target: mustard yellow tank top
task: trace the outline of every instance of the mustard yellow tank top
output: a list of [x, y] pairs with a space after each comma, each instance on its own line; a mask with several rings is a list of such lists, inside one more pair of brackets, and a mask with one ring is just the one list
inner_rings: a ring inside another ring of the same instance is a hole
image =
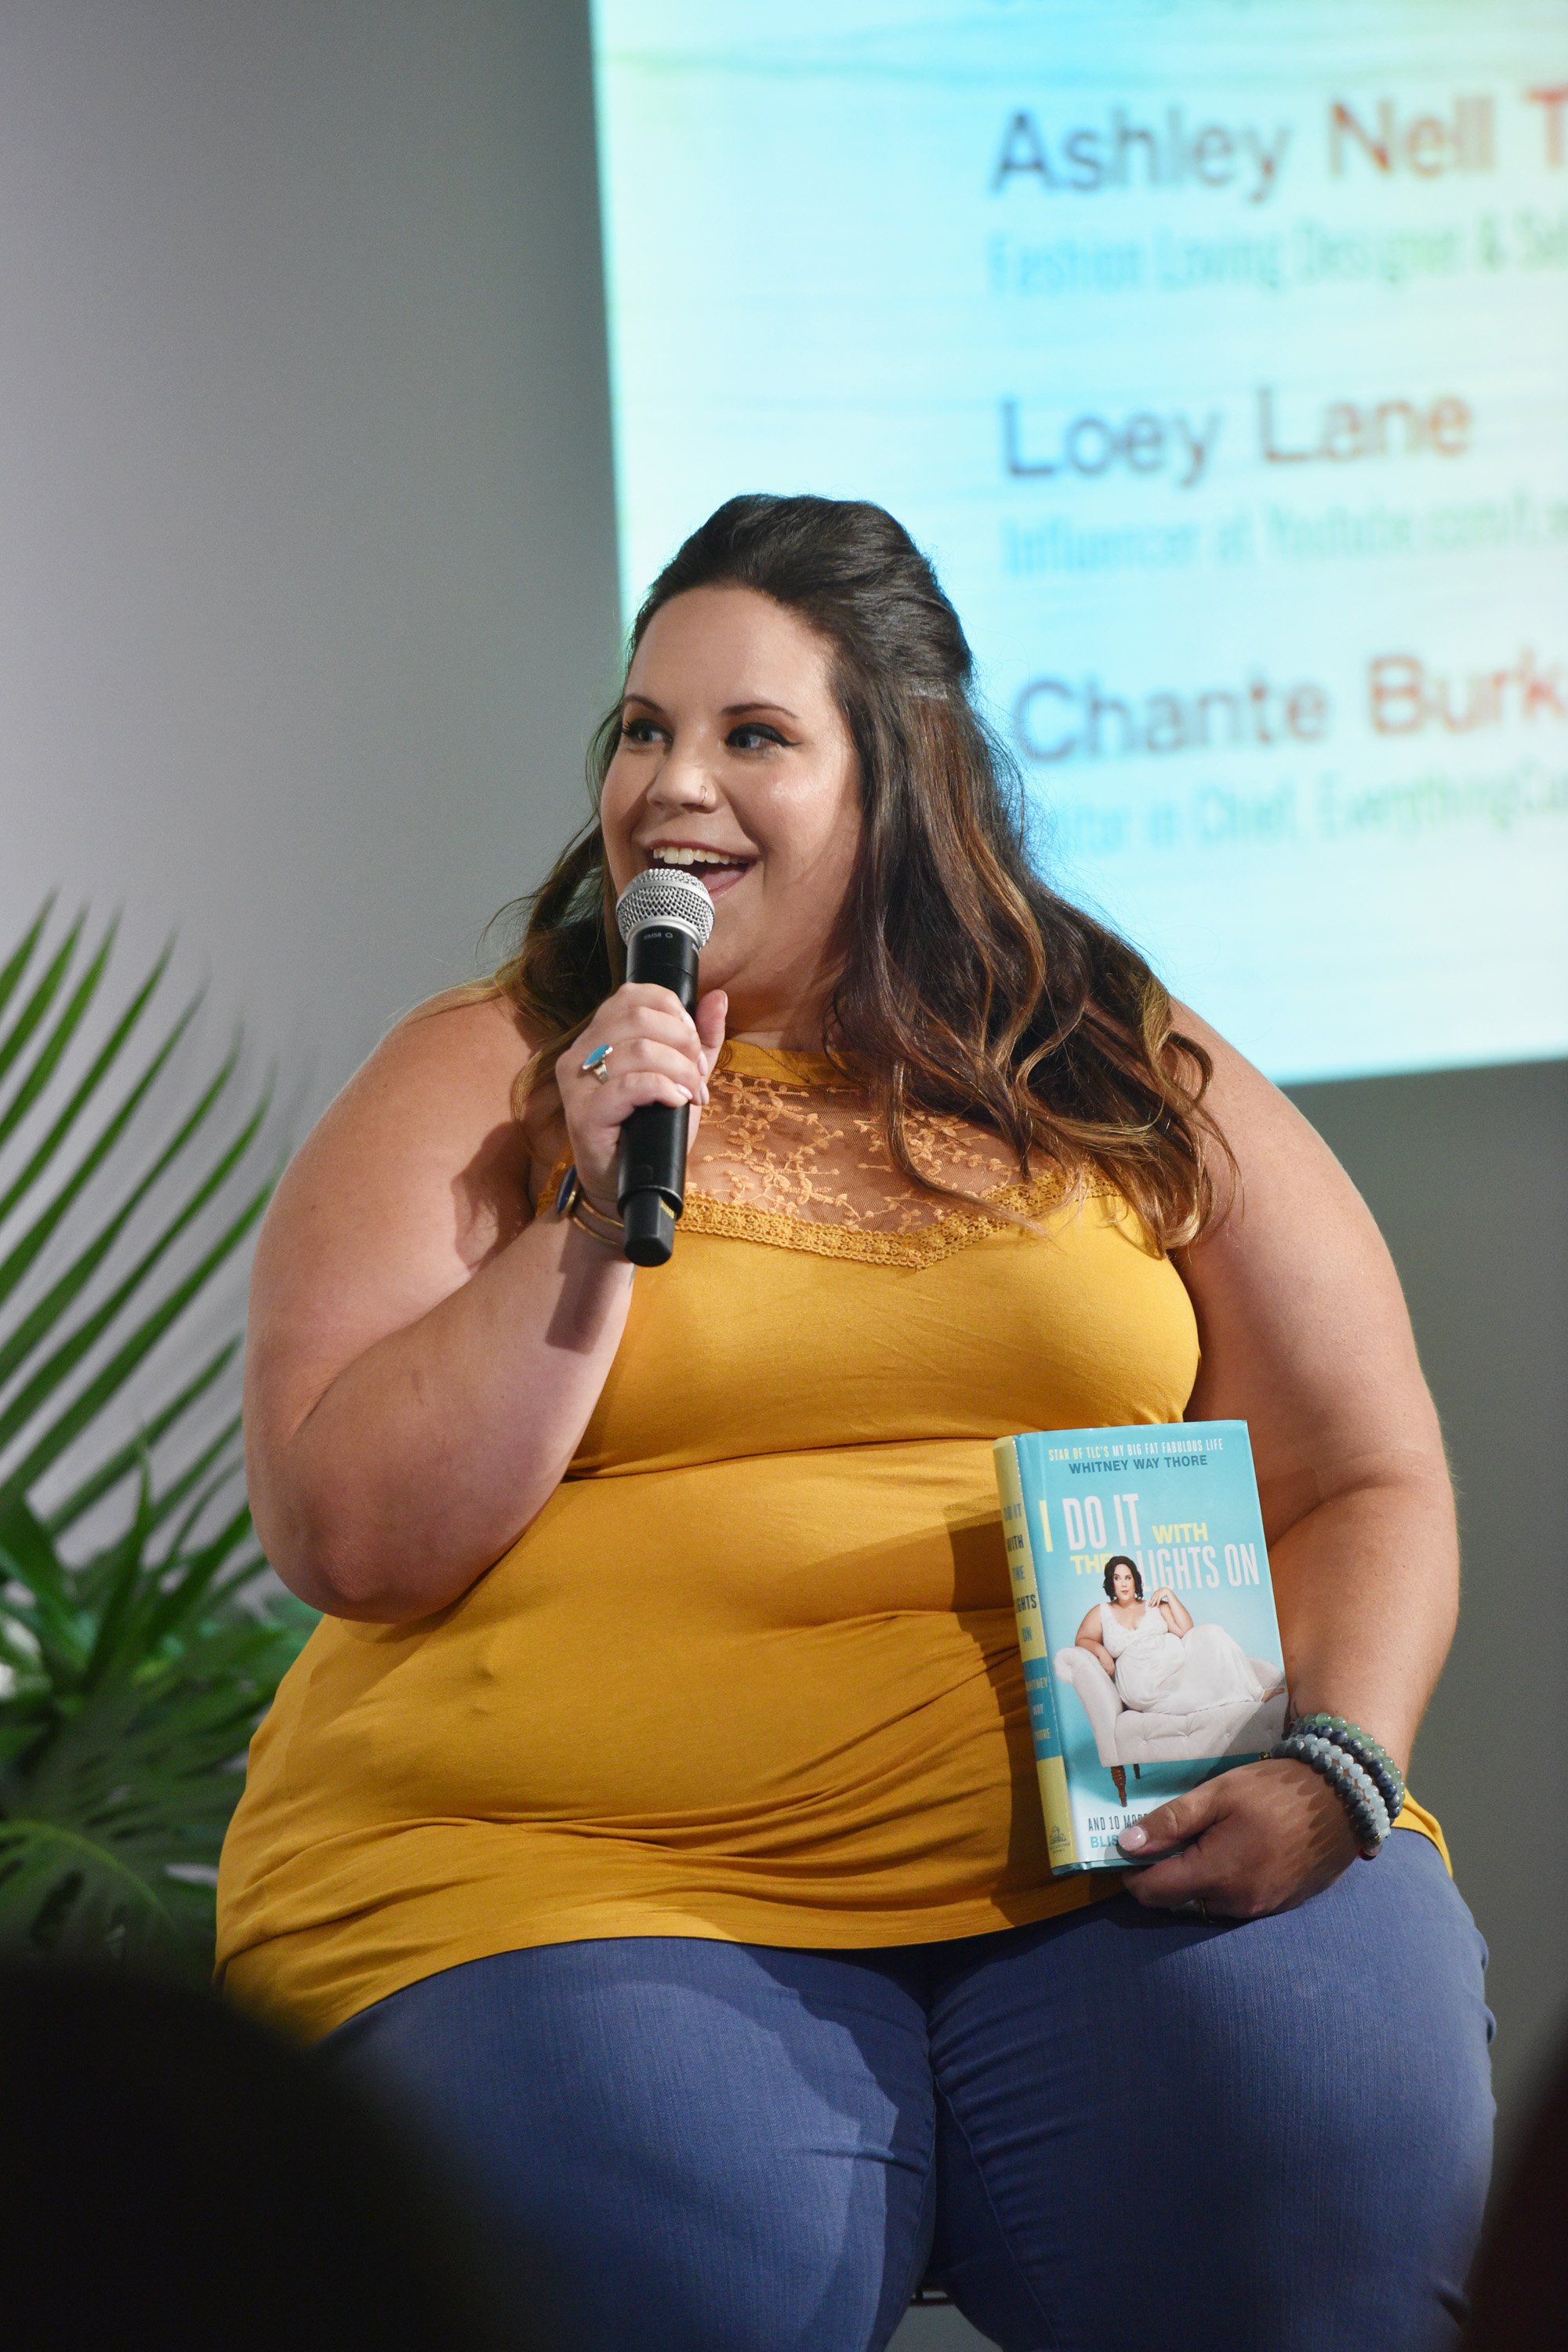
[[1070, 1194], [1052, 1174], [1021, 1185], [998, 1139], [959, 1120], [920, 1116], [910, 1132], [916, 1166], [997, 1206], [1008, 1223], [918, 1192], [892, 1168], [865, 1103], [822, 1062], [731, 1043], [716, 1071], [673, 1263], [637, 1276], [626, 1335], [569, 1475], [517, 1543], [462, 1599], [426, 1621], [390, 1628], [324, 1620], [258, 1729], [219, 1878], [220, 1969], [236, 1995], [318, 2033], [424, 1975], [501, 1950], [589, 1937], [676, 1934], [793, 1947], [870, 1947], [953, 1937], [1037, 1920], [1114, 1890], [1117, 1882], [1049, 1876], [991, 1459], [991, 1441], [1009, 1431], [1180, 1419], [1199, 1362], [1194, 1317], [1180, 1277], [1107, 1186]]

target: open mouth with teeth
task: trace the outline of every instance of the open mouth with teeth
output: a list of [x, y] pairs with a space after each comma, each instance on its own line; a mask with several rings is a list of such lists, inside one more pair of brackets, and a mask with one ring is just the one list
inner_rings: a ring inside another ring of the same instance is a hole
[[756, 861], [752, 856], [689, 845], [658, 845], [645, 852], [650, 866], [670, 867], [690, 872], [716, 898], [738, 883]]

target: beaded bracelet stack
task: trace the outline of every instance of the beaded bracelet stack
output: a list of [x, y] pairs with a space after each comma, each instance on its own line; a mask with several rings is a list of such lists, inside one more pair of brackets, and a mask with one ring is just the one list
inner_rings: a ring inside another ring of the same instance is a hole
[[1404, 1779], [1388, 1752], [1360, 1727], [1339, 1716], [1319, 1713], [1294, 1719], [1280, 1742], [1269, 1751], [1272, 1758], [1300, 1761], [1321, 1776], [1340, 1798], [1354, 1828], [1363, 1856], [1371, 1859], [1381, 1850], [1406, 1799]]

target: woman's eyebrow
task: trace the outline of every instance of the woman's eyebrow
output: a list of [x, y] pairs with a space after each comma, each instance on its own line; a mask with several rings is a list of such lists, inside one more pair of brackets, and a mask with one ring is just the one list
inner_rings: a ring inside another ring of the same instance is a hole
[[[763, 698], [755, 698], [721, 707], [720, 716], [727, 718], [735, 718], [750, 713], [771, 711], [796, 724], [800, 723], [797, 715], [786, 706]], [[634, 704], [662, 716], [666, 715], [663, 707], [652, 697], [637, 690], [627, 690], [622, 697], [621, 709]]]

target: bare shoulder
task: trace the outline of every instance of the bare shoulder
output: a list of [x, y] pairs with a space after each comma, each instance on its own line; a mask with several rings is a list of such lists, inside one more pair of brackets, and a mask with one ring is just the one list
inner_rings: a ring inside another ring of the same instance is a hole
[[341, 1092], [295, 1156], [279, 1184], [259, 1240], [252, 1288], [251, 1355], [283, 1361], [305, 1376], [315, 1364], [338, 1364], [384, 1332], [408, 1323], [468, 1280], [530, 1220], [534, 1154], [512, 1103], [531, 1045], [510, 1001], [470, 989], [432, 1000], [400, 1020]]
[[455, 991], [416, 1008], [398, 1021], [332, 1102], [291, 1164], [284, 1192], [351, 1175], [356, 1185], [379, 1189], [382, 1172], [395, 1184], [487, 1166], [521, 1168], [525, 1144], [513, 1110], [514, 1091], [531, 1048], [515, 1010], [505, 998]]
[[1217, 1201], [1216, 1213], [1202, 1240], [1180, 1255], [1189, 1277], [1207, 1265], [1255, 1258], [1273, 1280], [1289, 1262], [1298, 1273], [1315, 1259], [1366, 1270], [1369, 1257], [1386, 1259], [1373, 1221], [1348, 1175], [1311, 1124], [1283, 1093], [1190, 1007], [1173, 1007], [1180, 1029], [1205, 1049], [1213, 1062], [1213, 1077], [1203, 1104], [1226, 1149], [1210, 1148]]
[[513, 1089], [532, 1048], [515, 1005], [498, 992], [457, 988], [419, 1004], [398, 1020], [331, 1107], [326, 1118], [371, 1117], [394, 1096], [407, 1109], [412, 1100], [461, 1118], [467, 1112], [479, 1117], [500, 1102], [510, 1105]]
[[1376, 1223], [1350, 1178], [1309, 1121], [1281, 1092], [1198, 1016], [1179, 1006], [1177, 1024], [1213, 1056], [1214, 1077], [1205, 1103], [1235, 1165], [1215, 1165], [1220, 1208], [1203, 1236], [1174, 1257], [1196, 1308], [1203, 1360], [1188, 1417], [1248, 1419], [1261, 1479], [1274, 1459], [1311, 1452], [1321, 1463], [1348, 1447], [1430, 1446], [1434, 1425], [1397, 1276]]
[[1174, 1003], [1173, 1011], [1178, 1030], [1207, 1051], [1213, 1066], [1213, 1078], [1205, 1097], [1205, 1108], [1235, 1162], [1234, 1171], [1224, 1164], [1223, 1154], [1216, 1155], [1213, 1171], [1222, 1203], [1244, 1211], [1249, 1178], [1267, 1181], [1269, 1175], [1316, 1170], [1321, 1175], [1331, 1171], [1343, 1186], [1350, 1183], [1321, 1137], [1284, 1093], [1191, 1007]]

